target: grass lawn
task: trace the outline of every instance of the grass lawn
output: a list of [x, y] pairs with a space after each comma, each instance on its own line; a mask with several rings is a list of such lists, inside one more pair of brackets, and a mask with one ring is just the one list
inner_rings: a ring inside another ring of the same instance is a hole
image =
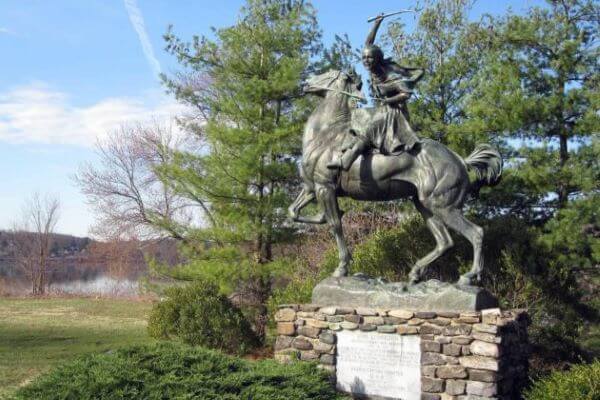
[[52, 367], [82, 354], [93, 352], [103, 352], [125, 345], [152, 342], [146, 333], [146, 320], [151, 307], [151, 303], [126, 300], [79, 298], [21, 299], [0, 298], [0, 399], [11, 393], [19, 386]]

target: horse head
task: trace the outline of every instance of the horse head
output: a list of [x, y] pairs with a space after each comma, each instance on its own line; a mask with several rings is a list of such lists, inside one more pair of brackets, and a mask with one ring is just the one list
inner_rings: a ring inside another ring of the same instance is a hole
[[361, 91], [362, 85], [362, 81], [359, 75], [354, 71], [346, 72], [332, 69], [324, 73], [312, 76], [308, 78], [303, 88], [304, 93], [310, 94], [314, 94], [321, 97], [326, 97], [329, 95], [343, 94], [351, 98], [357, 99], [362, 102], [366, 101]]

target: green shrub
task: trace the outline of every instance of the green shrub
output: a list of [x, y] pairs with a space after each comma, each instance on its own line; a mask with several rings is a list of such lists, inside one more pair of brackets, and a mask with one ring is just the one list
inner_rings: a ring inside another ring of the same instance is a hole
[[594, 363], [587, 365], [574, 365], [571, 370], [564, 372], [555, 372], [545, 378], [535, 382], [531, 388], [525, 394], [525, 400], [556, 400], [560, 399], [571, 400], [600, 400], [600, 360], [596, 360]]
[[165, 339], [178, 339], [190, 345], [199, 345], [224, 351], [233, 354], [242, 354], [258, 344], [258, 340], [250, 325], [239, 309], [232, 305], [228, 298], [220, 293], [215, 285], [205, 282], [196, 282], [184, 287], [173, 287], [166, 290], [167, 299], [155, 304], [149, 318], [148, 331], [151, 337]]
[[[417, 214], [413, 214], [392, 228], [378, 229], [354, 247], [353, 252], [353, 261], [350, 268], [350, 274], [361, 272], [373, 277], [383, 277], [391, 281], [399, 281], [406, 280], [411, 269], [418, 259], [424, 256], [435, 247], [435, 241], [422, 218]], [[456, 244], [454, 248], [450, 250], [431, 265], [425, 277], [427, 279], [433, 278], [454, 281], [458, 279], [459, 272], [465, 272], [465, 267], [470, 260], [471, 248], [465, 240], [454, 235]], [[337, 251], [330, 251], [324, 260], [323, 268], [333, 270], [338, 264]]]
[[40, 377], [30, 384], [18, 390], [14, 400], [33, 400], [142, 399], [263, 400], [331, 400], [345, 398], [336, 394], [325, 373], [311, 363], [298, 363], [285, 366], [278, 364], [272, 360], [252, 362], [229, 356], [215, 351], [173, 343], [164, 342], [159, 344], [126, 348], [109, 354], [90, 355], [59, 367]]
[[268, 308], [270, 312], [270, 316], [276, 312], [279, 305], [284, 304], [303, 304], [310, 303], [313, 289], [318, 282], [317, 280], [308, 278], [303, 280], [297, 279], [292, 280], [284, 287], [275, 289], [268, 301]]
[[295, 304], [310, 303], [313, 289], [317, 283], [331, 275], [337, 266], [337, 251], [334, 256], [333, 251], [329, 251], [326, 257], [332, 261], [322, 266], [317, 270], [311, 270], [307, 263], [300, 258], [292, 261], [288, 261], [288, 267], [285, 275], [279, 274], [286, 277], [283, 280], [284, 284], [276, 284], [268, 301], [268, 306], [270, 315], [274, 314], [280, 304]]

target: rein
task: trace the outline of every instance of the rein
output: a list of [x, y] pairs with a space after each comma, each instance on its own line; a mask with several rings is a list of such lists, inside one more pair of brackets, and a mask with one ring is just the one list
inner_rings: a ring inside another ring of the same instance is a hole
[[330, 86], [338, 79], [342, 72], [338, 71], [336, 76], [332, 78], [329, 82], [325, 87], [317, 86], [314, 88], [330, 91], [335, 93], [347, 95], [347, 96], [358, 99], [366, 103], [367, 99], [362, 96], [359, 96], [352, 93], [331, 88]]
[[327, 87], [322, 87], [318, 86], [314, 88], [330, 91], [333, 92], [340, 94], [343, 94], [353, 98], [355, 98], [366, 102], [367, 100], [365, 97], [356, 95], [352, 93], [346, 91], [342, 91], [335, 89], [334, 89]]

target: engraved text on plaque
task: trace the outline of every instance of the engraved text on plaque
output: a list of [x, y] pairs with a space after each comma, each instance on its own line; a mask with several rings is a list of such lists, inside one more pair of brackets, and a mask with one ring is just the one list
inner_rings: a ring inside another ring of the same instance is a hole
[[405, 336], [372, 332], [350, 331], [339, 331], [337, 335], [336, 377], [338, 389], [345, 392], [370, 396], [377, 398], [407, 400], [421, 400], [420, 338], [416, 335]]

